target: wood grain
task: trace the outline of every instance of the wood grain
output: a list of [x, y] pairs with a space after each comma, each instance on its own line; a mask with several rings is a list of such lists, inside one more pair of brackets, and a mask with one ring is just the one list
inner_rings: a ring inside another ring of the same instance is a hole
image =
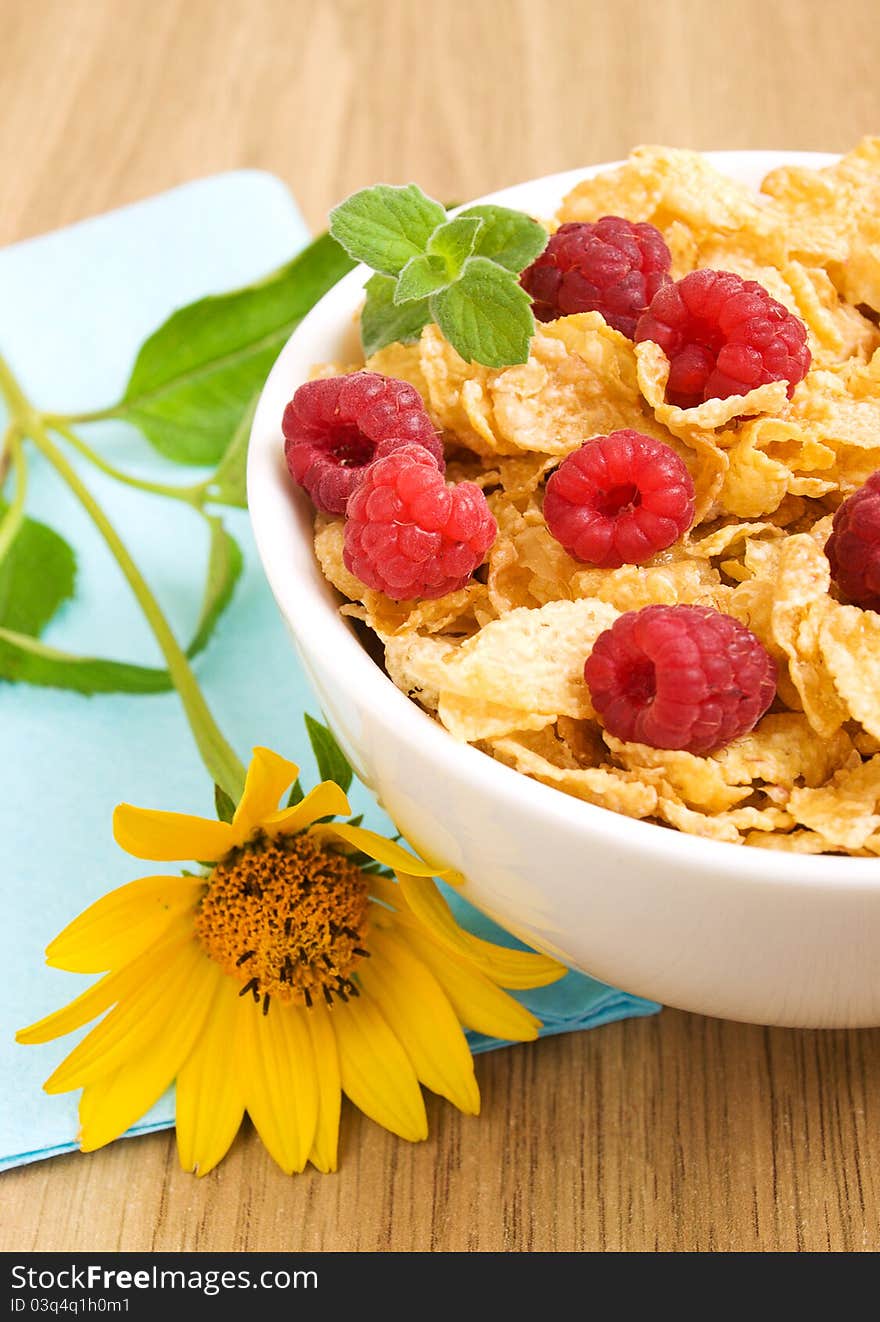
[[[464, 199], [519, 179], [622, 155], [637, 142], [655, 141], [699, 148], [765, 147], [840, 150], [880, 127], [880, 21], [875, 0], [737, 0], [610, 0], [528, 3], [517, 0], [215, 0], [0, 0], [4, 54], [0, 76], [0, 242], [11, 242], [220, 169], [247, 167], [271, 170], [289, 182], [310, 224], [320, 227], [331, 203], [363, 183], [414, 179], [444, 200]], [[767, 1030], [665, 1011], [661, 1016], [493, 1053], [478, 1062], [485, 1114], [469, 1120], [433, 1099], [429, 1142], [411, 1148], [347, 1109], [340, 1174], [287, 1179], [273, 1166], [251, 1132], [242, 1133], [226, 1163], [202, 1182], [180, 1173], [169, 1134], [121, 1142], [98, 1154], [60, 1158], [0, 1176], [0, 1250], [89, 1249], [863, 1250], [880, 1248], [880, 1033]]]

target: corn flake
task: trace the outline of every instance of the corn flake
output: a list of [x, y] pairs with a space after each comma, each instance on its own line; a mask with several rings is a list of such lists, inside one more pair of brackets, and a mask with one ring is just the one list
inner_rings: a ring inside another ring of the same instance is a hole
[[517, 608], [497, 620], [490, 621], [474, 637], [465, 641], [444, 663], [442, 690], [514, 707], [533, 713], [542, 712], [555, 719], [559, 715], [582, 717], [593, 714], [582, 668], [596, 637], [613, 623], [619, 613], [611, 606], [598, 600], [554, 601], [536, 609]]
[[797, 823], [819, 834], [831, 845], [849, 850], [859, 850], [880, 827], [880, 814], [877, 810], [880, 799], [880, 754], [863, 763], [855, 753], [851, 764], [836, 772], [827, 785], [817, 788], [794, 788], [786, 805]]
[[721, 765], [709, 759], [698, 757], [685, 751], [658, 749], [635, 743], [625, 743], [605, 733], [605, 741], [613, 755], [628, 770], [659, 770], [668, 784], [687, 807], [720, 814], [751, 794], [751, 786], [734, 785], [725, 779]]
[[497, 432], [503, 452], [530, 451], [563, 457], [592, 437], [627, 426], [643, 430], [647, 421], [637, 385], [632, 343], [608, 326], [599, 313], [582, 313], [545, 324], [533, 338], [529, 363], [492, 373], [488, 385]]
[[648, 145], [637, 148], [621, 168], [582, 181], [565, 198], [558, 214], [560, 222], [596, 220], [607, 214], [621, 215], [636, 221], [649, 221], [662, 230], [676, 221], [699, 237], [719, 233], [735, 234], [742, 230], [761, 235], [771, 232], [774, 226], [752, 190], [722, 174], [698, 153], [682, 149]]
[[593, 804], [637, 818], [642, 818], [654, 815], [658, 804], [658, 790], [639, 776], [611, 768], [594, 767], [588, 768], [560, 766], [530, 748], [522, 739], [503, 738], [488, 742], [492, 753], [508, 765], [540, 781]]
[[406, 381], [416, 389], [427, 404], [430, 399], [429, 386], [422, 367], [422, 355], [420, 343], [416, 342], [411, 344], [393, 343], [383, 348], [366, 359], [365, 369], [390, 377]]
[[776, 170], [765, 178], [761, 189], [773, 198], [777, 209], [785, 214], [803, 245], [811, 247], [820, 264], [826, 266], [843, 298], [851, 304], [880, 308], [880, 137], [866, 137], [851, 151], [834, 164], [819, 170], [791, 167]]
[[692, 408], [684, 409], [666, 402], [665, 395], [670, 368], [669, 361], [660, 346], [651, 341], [644, 341], [634, 346], [638, 365], [638, 383], [643, 396], [652, 409], [658, 422], [686, 441], [692, 431], [715, 431], [740, 416], [764, 413], [778, 413], [787, 404], [787, 387], [785, 382], [776, 381], [757, 387], [744, 396], [733, 396], [723, 399], [710, 399]]
[[873, 611], [832, 603], [822, 620], [818, 638], [818, 646], [835, 688], [850, 714], [870, 736], [880, 740], [880, 616]]
[[799, 781], [811, 787], [821, 785], [845, 763], [852, 751], [852, 742], [844, 730], [838, 729], [826, 740], [817, 739], [814, 730], [804, 715], [797, 713], [771, 713], [764, 717], [754, 731], [738, 738], [706, 760], [715, 762], [726, 783], [738, 785], [762, 784], [790, 789]]

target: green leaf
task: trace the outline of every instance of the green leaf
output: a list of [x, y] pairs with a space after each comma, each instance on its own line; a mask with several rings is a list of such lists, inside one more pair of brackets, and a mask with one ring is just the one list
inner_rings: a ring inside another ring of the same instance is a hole
[[[104, 658], [74, 654], [46, 645], [20, 629], [0, 626], [0, 679], [75, 691], [84, 695], [119, 692], [149, 694], [169, 691], [174, 687], [169, 673], [165, 668], [149, 667]], [[217, 517], [208, 519], [211, 526], [211, 540], [201, 612], [194, 636], [186, 651], [191, 660], [207, 645], [219, 619], [230, 600], [243, 564], [241, 550]], [[0, 615], [0, 623], [7, 627], [11, 622]]]
[[446, 222], [435, 230], [427, 244], [427, 253], [441, 257], [445, 265], [449, 281], [458, 277], [467, 258], [474, 252], [483, 223], [482, 218], [462, 216]]
[[286, 339], [318, 299], [352, 268], [352, 261], [331, 237], [323, 234], [286, 265], [257, 284], [230, 293], [205, 298], [174, 313], [141, 347], [122, 400], [108, 414], [135, 424], [158, 451], [176, 462], [195, 464], [218, 463]]
[[484, 223], [476, 241], [473, 254], [487, 257], [514, 273], [518, 273], [533, 262], [546, 246], [550, 237], [544, 227], [521, 212], [507, 208], [491, 205], [479, 205], [466, 209], [457, 219], [478, 218]]
[[447, 286], [451, 280], [445, 262], [441, 256], [421, 255], [411, 259], [404, 268], [396, 284], [393, 294], [394, 305], [399, 305], [424, 299], [429, 295]]
[[[23, 521], [6, 555], [0, 563], [0, 626], [17, 633], [38, 636], [61, 605], [73, 596], [76, 573], [76, 560], [73, 550], [63, 538], [47, 525], [27, 517]], [[9, 507], [0, 499], [0, 520]]]
[[150, 694], [168, 691], [173, 687], [168, 670], [140, 666], [106, 659], [72, 654], [50, 647], [33, 637], [0, 627], [0, 679], [74, 691], [87, 695], [98, 693], [126, 692], [136, 694]]
[[214, 789], [215, 807], [217, 814], [218, 820], [228, 823], [232, 822], [234, 815], [236, 806], [231, 798], [221, 786], [215, 783]]
[[246, 409], [212, 478], [208, 490], [208, 497], [211, 502], [242, 508], [247, 508], [247, 483], [246, 478], [248, 449], [251, 428], [260, 392], [258, 390]]
[[[391, 880], [395, 880], [395, 873], [390, 869], [375, 861], [369, 860], [369, 856], [363, 855], [368, 861], [364, 864], [362, 864], [361, 869], [364, 873], [381, 876]], [[351, 855], [347, 856], [351, 859]]]
[[225, 528], [219, 517], [209, 515], [210, 542], [208, 563], [201, 612], [194, 636], [186, 654], [191, 658], [198, 654], [207, 644], [219, 619], [229, 602], [243, 567], [243, 558], [239, 546]]
[[329, 219], [330, 233], [352, 258], [369, 266], [375, 271], [396, 277], [411, 258], [422, 253], [433, 231], [447, 219], [445, 209], [436, 201], [428, 197], [415, 185], [395, 186], [380, 184], [355, 192], [331, 211]]
[[321, 780], [334, 780], [345, 793], [350, 786], [353, 778], [353, 771], [334, 737], [328, 728], [306, 713], [304, 717], [308, 734], [316, 760]]
[[390, 343], [399, 342], [407, 343], [417, 340], [423, 327], [431, 318], [427, 299], [398, 306], [394, 304], [395, 279], [375, 273], [366, 284], [366, 301], [361, 318], [361, 336], [364, 353], [367, 358]]
[[470, 257], [460, 279], [430, 299], [430, 311], [447, 338], [464, 360], [495, 368], [527, 362], [534, 325], [530, 298], [514, 275], [485, 257]]
[[300, 778], [297, 779], [291, 789], [285, 806], [289, 808], [297, 805], [304, 799], [305, 795]]

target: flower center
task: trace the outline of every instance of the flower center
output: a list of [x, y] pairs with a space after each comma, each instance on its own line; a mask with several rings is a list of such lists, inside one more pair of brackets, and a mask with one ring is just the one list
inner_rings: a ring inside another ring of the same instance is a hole
[[344, 1000], [359, 993], [350, 976], [360, 959], [369, 955], [365, 948], [369, 887], [365, 874], [343, 855], [325, 848], [305, 834], [271, 839], [261, 835], [222, 859], [213, 870], [194, 922], [196, 933], [207, 953], [229, 974], [243, 984], [240, 995], [251, 993], [267, 1013], [271, 999], [310, 1007], [319, 995], [331, 1006], [335, 995]]

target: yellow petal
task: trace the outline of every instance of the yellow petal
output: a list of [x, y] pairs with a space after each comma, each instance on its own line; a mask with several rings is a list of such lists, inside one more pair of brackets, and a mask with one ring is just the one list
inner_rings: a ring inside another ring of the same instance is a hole
[[541, 1021], [474, 967], [434, 942], [426, 933], [407, 927], [401, 937], [428, 966], [446, 993], [460, 1022], [471, 1029], [502, 1040], [521, 1041], [534, 1040], [537, 1036]]
[[467, 933], [470, 955], [477, 967], [501, 987], [508, 989], [524, 990], [550, 985], [565, 976], [569, 970], [561, 963], [543, 954], [504, 947]]
[[239, 1016], [253, 1013], [253, 1005], [237, 996], [237, 987], [233, 980], [220, 975], [202, 1032], [192, 1052], [179, 1071], [176, 1088], [176, 1135], [180, 1165], [202, 1177], [213, 1169], [226, 1154], [240, 1126], [244, 1111], [244, 1094], [241, 1076], [241, 1061], [230, 1055], [236, 1041]]
[[373, 927], [369, 939], [371, 958], [360, 963], [358, 974], [361, 985], [375, 999], [387, 1022], [402, 1044], [422, 1084], [446, 1098], [466, 1114], [479, 1114], [480, 1097], [473, 1066], [473, 1060], [458, 1018], [443, 990], [425, 965], [405, 946], [403, 938]]
[[384, 905], [400, 913], [402, 918], [414, 922], [413, 918], [403, 897], [398, 883], [387, 878], [374, 874], [369, 874], [368, 883], [370, 896]]
[[151, 967], [160, 971], [168, 954], [189, 939], [191, 928], [189, 922], [178, 920], [173, 929], [131, 963], [106, 975], [70, 1003], [16, 1034], [16, 1041], [27, 1045], [44, 1043], [74, 1031], [97, 1017], [140, 985]]
[[75, 1090], [113, 1073], [167, 1032], [179, 1014], [180, 1006], [189, 1001], [191, 983], [200, 976], [200, 965], [210, 962], [192, 936], [161, 966], [144, 968], [140, 982], [74, 1049], [60, 1064], [44, 1085], [44, 1090], [51, 1094]]
[[46, 948], [46, 961], [50, 966], [80, 973], [95, 973], [118, 967], [130, 961], [161, 936], [176, 916], [189, 912], [204, 889], [204, 880], [177, 875], [141, 878], [106, 894], [71, 922]]
[[321, 828], [330, 838], [334, 835], [386, 866], [396, 871], [403, 871], [415, 877], [432, 877], [436, 875], [443, 875], [443, 870], [421, 860], [404, 850], [396, 843], [377, 833], [365, 828], [339, 823], [331, 823]]
[[350, 813], [350, 806], [346, 795], [336, 783], [331, 781], [323, 781], [313, 788], [298, 805], [270, 815], [263, 819], [263, 829], [271, 836], [283, 833], [288, 834], [305, 829], [321, 817], [340, 814], [344, 815]]
[[309, 1161], [324, 1174], [336, 1170], [341, 1104], [341, 1085], [337, 1045], [329, 1013], [322, 1004], [316, 1002], [304, 1018], [312, 1039], [319, 1092], [319, 1106], [317, 1127]]
[[202, 958], [195, 969], [187, 990], [187, 996], [164, 1032], [113, 1074], [99, 1079], [84, 1089], [80, 1104], [80, 1147], [85, 1152], [96, 1150], [120, 1136], [148, 1110], [168, 1088], [185, 1062], [203, 1028], [215, 990], [218, 976], [223, 976], [211, 961]]
[[306, 1010], [274, 1002], [265, 1016], [253, 1003], [243, 1033], [244, 1079], [246, 1107], [266, 1149], [285, 1173], [291, 1174], [304, 1168], [314, 1141], [318, 1117], [318, 1090], [312, 1041], [304, 1021]]
[[555, 960], [537, 953], [511, 950], [472, 936], [460, 927], [437, 887], [409, 875], [399, 874], [398, 879], [402, 894], [411, 911], [437, 941], [452, 951], [469, 960], [484, 973], [502, 986], [521, 989], [548, 985], [565, 975], [567, 969]]
[[114, 836], [120, 847], [135, 857], [158, 861], [186, 860], [215, 861], [233, 845], [233, 828], [227, 823], [185, 814], [138, 808], [124, 803], [116, 807], [113, 817]]
[[364, 1113], [383, 1127], [410, 1141], [418, 1141], [427, 1137], [427, 1120], [423, 1099], [414, 1068], [401, 1044], [370, 995], [364, 991], [359, 998], [346, 1004], [339, 1002], [334, 1005], [331, 1018], [338, 1045], [342, 1088], [351, 1101]]
[[299, 767], [265, 747], [255, 747], [248, 770], [244, 791], [234, 815], [232, 824], [236, 837], [236, 843], [241, 843], [269, 815], [276, 811], [281, 794], [295, 781], [299, 773]]

